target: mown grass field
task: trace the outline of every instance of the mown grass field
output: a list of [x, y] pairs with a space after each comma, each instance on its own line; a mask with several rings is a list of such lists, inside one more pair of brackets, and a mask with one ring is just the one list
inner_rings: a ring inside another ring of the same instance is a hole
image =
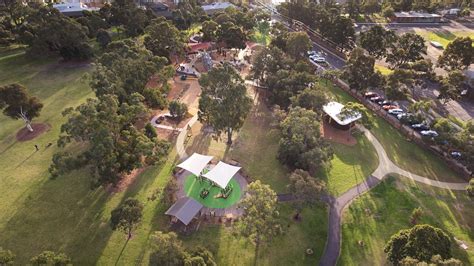
[[323, 174], [329, 192], [335, 196], [341, 195], [352, 187], [364, 181], [378, 166], [378, 158], [375, 149], [366, 137], [360, 133], [355, 136], [358, 142], [354, 147], [336, 143], [331, 143], [334, 151], [334, 156], [331, 169]]
[[[84, 169], [51, 180], [48, 171], [52, 156], [57, 150], [56, 145], [46, 148], [48, 143], [56, 143], [61, 124], [65, 121], [60, 112], [65, 108], [78, 105], [93, 95], [83, 76], [92, 69], [89, 64], [58, 63], [58, 59], [34, 60], [26, 57], [21, 50], [0, 51], [0, 85], [19, 82], [28, 87], [32, 94], [39, 97], [45, 106], [39, 118], [35, 122], [51, 124], [51, 130], [31, 141], [19, 142], [15, 140], [15, 133], [25, 125], [0, 114], [0, 168], [0, 246], [13, 251], [17, 256], [16, 261], [17, 265], [25, 265], [31, 257], [45, 250], [64, 252], [71, 257], [75, 265], [147, 265], [149, 251], [149, 235], [158, 230], [168, 231], [169, 218], [163, 214], [167, 207], [160, 202], [160, 192], [171, 176], [171, 171], [176, 164], [176, 154], [173, 150], [163, 165], [147, 168], [124, 191], [112, 193], [102, 188], [91, 189], [89, 172]], [[281, 204], [281, 215], [285, 234], [279, 237], [269, 246], [262, 249], [258, 261], [262, 264], [273, 264], [280, 260], [287, 262], [315, 264], [322, 253], [327, 238], [327, 208], [322, 206], [304, 210], [302, 221], [294, 222], [292, 218], [294, 211], [290, 205]], [[202, 225], [197, 233], [187, 237], [181, 236], [186, 246], [207, 245], [216, 255], [219, 265], [253, 265], [255, 247], [243, 239], [236, 238], [227, 227]], [[109, 226], [110, 212], [128, 197], [135, 197], [145, 204], [143, 220], [128, 243], [124, 233], [112, 231]], [[287, 183], [286, 170], [277, 164], [275, 156], [276, 150], [264, 149], [265, 144], [271, 142], [275, 138], [248, 152], [248, 157], [264, 163], [254, 165], [248, 171], [254, 176], [261, 176], [265, 183], [273, 184], [276, 189], [284, 190]], [[254, 131], [250, 124], [243, 130], [241, 143], [246, 146], [245, 133], [250, 140]], [[308, 248], [314, 249], [315, 255], [306, 256], [304, 251]], [[40, 151], [35, 152], [34, 144], [40, 146]]]
[[474, 31], [451, 31], [439, 29], [433, 30], [429, 30], [420, 28], [416, 28], [415, 32], [423, 37], [428, 41], [435, 41], [440, 43], [445, 48], [446, 48], [448, 44], [458, 37], [469, 37], [474, 40]]
[[[421, 207], [424, 213], [418, 224], [429, 224], [443, 229], [451, 236], [464, 242], [470, 248], [466, 251], [462, 249], [453, 241], [452, 252], [454, 257], [462, 260], [465, 265], [472, 265], [474, 261], [474, 252], [472, 248], [474, 244], [474, 206], [464, 191], [458, 192], [434, 188], [423, 184], [415, 183], [403, 177], [390, 177], [375, 188], [354, 201], [346, 210], [344, 214], [342, 228], [342, 240], [341, 255], [337, 265], [383, 265], [387, 264], [385, 254], [383, 250], [385, 243], [389, 240], [390, 236], [402, 229], [406, 229], [412, 226], [409, 220], [410, 214], [414, 208]], [[359, 246], [358, 241], [363, 241], [364, 246]]]

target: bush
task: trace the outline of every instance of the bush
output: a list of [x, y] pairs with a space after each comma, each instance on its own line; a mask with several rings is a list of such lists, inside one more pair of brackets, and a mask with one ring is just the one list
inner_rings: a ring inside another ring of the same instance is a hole
[[102, 49], [105, 49], [107, 46], [112, 40], [111, 36], [110, 35], [106, 30], [102, 29], [100, 29], [97, 34], [96, 39], [97, 43], [98, 42]]
[[187, 113], [188, 112], [188, 108], [186, 104], [178, 102], [179, 101], [174, 100], [170, 102], [169, 107], [170, 114], [175, 118], [179, 120], [182, 120]]
[[157, 135], [156, 129], [155, 129], [151, 123], [147, 123], [145, 126], [145, 134], [148, 138], [152, 140], [156, 139]]

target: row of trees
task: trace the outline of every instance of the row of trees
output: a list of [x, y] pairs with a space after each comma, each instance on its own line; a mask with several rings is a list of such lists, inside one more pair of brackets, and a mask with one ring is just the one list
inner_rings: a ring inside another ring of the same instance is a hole
[[[39, 254], [35, 256], [30, 259], [30, 265], [36, 266], [45, 265], [49, 265], [62, 266], [71, 265], [71, 260], [66, 254], [62, 253], [58, 253], [51, 251], [44, 251]], [[12, 251], [4, 249], [0, 246], [0, 265], [13, 265], [15, 261], [16, 256]]]
[[349, 47], [354, 40], [355, 32], [352, 20], [343, 14], [344, 13], [342, 7], [334, 2], [330, 1], [323, 1], [319, 3], [306, 0], [301, 1], [291, 1], [282, 3], [278, 7], [279, 12], [287, 17], [300, 21], [317, 31], [324, 37], [332, 41], [341, 47]]

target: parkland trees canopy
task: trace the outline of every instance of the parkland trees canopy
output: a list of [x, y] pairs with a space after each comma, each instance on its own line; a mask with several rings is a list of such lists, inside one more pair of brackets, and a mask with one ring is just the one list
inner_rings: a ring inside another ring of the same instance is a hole
[[222, 188], [225, 188], [233, 177], [240, 169], [240, 167], [233, 166], [220, 161], [218, 164], [207, 173], [203, 175], [205, 177], [210, 180], [214, 182]]

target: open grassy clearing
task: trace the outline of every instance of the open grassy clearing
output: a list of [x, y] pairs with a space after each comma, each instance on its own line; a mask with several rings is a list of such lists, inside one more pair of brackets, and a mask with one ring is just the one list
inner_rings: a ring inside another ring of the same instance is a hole
[[[472, 265], [474, 260], [474, 205], [465, 192], [455, 192], [431, 187], [411, 181], [402, 177], [390, 177], [375, 188], [352, 203], [344, 213], [342, 228], [342, 239], [341, 256], [337, 265], [383, 265], [387, 262], [383, 248], [390, 236], [402, 229], [408, 228], [412, 226], [409, 220], [410, 214], [414, 208], [421, 207], [424, 213], [419, 223], [426, 223], [441, 228], [453, 237], [465, 242], [469, 248], [466, 252], [453, 243], [453, 256], [461, 260], [467, 265]], [[362, 248], [358, 243], [360, 240], [365, 244]]]
[[[56, 142], [63, 119], [61, 112], [66, 107], [78, 105], [93, 94], [87, 84], [81, 81], [83, 74], [91, 69], [88, 64], [59, 64], [56, 59], [44, 60], [33, 60], [27, 57], [20, 51], [0, 53], [0, 84], [7, 84], [13, 82], [20, 82], [29, 88], [33, 95], [38, 96], [45, 105], [40, 117], [34, 121], [48, 123], [52, 126], [50, 131], [31, 141], [25, 142], [15, 142], [15, 134], [24, 124], [20, 121], [15, 121], [0, 115], [0, 148], [2, 173], [0, 177], [0, 246], [13, 251], [17, 256], [16, 262], [23, 266], [29, 258], [46, 249], [68, 253], [76, 265], [93, 265], [98, 261], [113, 265], [118, 258], [124, 264], [133, 264], [141, 259], [142, 252], [146, 246], [149, 232], [156, 230], [154, 218], [160, 211], [159, 201], [146, 202], [146, 198], [155, 193], [168, 180], [175, 155], [162, 167], [150, 167], [125, 191], [111, 195], [102, 188], [91, 190], [89, 174], [86, 170], [76, 171], [53, 180], [49, 179], [48, 168], [51, 162], [52, 155], [56, 150], [55, 145], [45, 149], [46, 144]], [[136, 196], [145, 203], [144, 222], [119, 256], [125, 241], [125, 234], [112, 232], [108, 224], [110, 213], [120, 202], [130, 196]], [[40, 152], [34, 152], [34, 144], [39, 144]]]
[[[396, 164], [406, 170], [416, 174], [441, 181], [456, 182], [466, 182], [448, 167], [444, 161], [432, 153], [409, 141], [405, 138], [394, 128], [381, 118], [375, 116], [375, 124], [371, 131], [381, 143], [391, 160]], [[355, 101], [355, 99], [341, 89], [330, 85], [326, 87], [336, 100], [342, 103], [350, 101]]]
[[354, 147], [336, 143], [331, 143], [334, 150], [334, 157], [331, 162], [332, 166], [330, 170], [322, 174], [324, 180], [326, 181], [327, 187], [330, 193], [335, 196], [341, 195], [352, 187], [362, 182], [378, 167], [378, 158], [375, 149], [366, 137], [360, 133], [355, 136], [358, 142]]
[[474, 40], [474, 31], [451, 31], [439, 29], [434, 30], [430, 30], [418, 28], [414, 31], [423, 37], [428, 41], [434, 41], [438, 42], [443, 45], [444, 48], [446, 48], [448, 44], [458, 37], [469, 37]]
[[[325, 246], [327, 235], [327, 210], [323, 205], [312, 208], [306, 208], [302, 213], [302, 221], [293, 221], [294, 209], [288, 204], [280, 204], [280, 213], [284, 234], [273, 239], [269, 246], [261, 249], [257, 261], [257, 265], [316, 265], [321, 256]], [[198, 246], [204, 246], [210, 249], [215, 255], [218, 265], [254, 265], [255, 257], [255, 247], [245, 239], [237, 238], [233, 236], [231, 227], [213, 226], [209, 226], [201, 229], [196, 233], [188, 237], [183, 237], [186, 246], [192, 248]], [[309, 248], [313, 249], [314, 254], [310, 256], [306, 255], [305, 251]]]

